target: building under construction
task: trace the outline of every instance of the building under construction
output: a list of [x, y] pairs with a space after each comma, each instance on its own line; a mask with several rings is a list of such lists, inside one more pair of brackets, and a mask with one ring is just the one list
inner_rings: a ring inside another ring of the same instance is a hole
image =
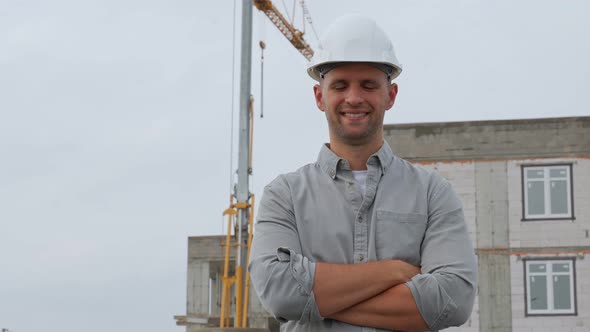
[[[590, 117], [436, 123], [385, 125], [384, 136], [396, 155], [426, 168], [435, 170], [450, 181], [463, 202], [466, 221], [478, 260], [479, 277], [478, 296], [471, 318], [467, 323], [450, 331], [576, 331], [590, 331]], [[177, 325], [184, 325], [189, 332], [220, 326], [223, 267], [227, 240], [225, 236], [205, 236], [188, 238], [187, 299], [186, 315], [176, 316]], [[279, 331], [279, 323], [264, 310], [253, 291], [248, 294], [249, 311], [247, 317], [247, 326], [269, 331]], [[232, 300], [229, 319], [233, 321], [236, 302]]]

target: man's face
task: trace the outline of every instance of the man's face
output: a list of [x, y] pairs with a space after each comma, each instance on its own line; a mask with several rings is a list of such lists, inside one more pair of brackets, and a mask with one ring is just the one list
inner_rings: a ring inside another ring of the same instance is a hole
[[321, 111], [325, 112], [329, 126], [331, 142], [354, 146], [376, 143], [380, 144], [382, 140], [382, 129], [385, 111], [389, 110], [393, 105], [397, 92], [397, 85], [389, 82], [384, 72], [367, 64], [343, 64], [329, 71], [319, 85], [314, 86], [314, 92], [317, 106]]

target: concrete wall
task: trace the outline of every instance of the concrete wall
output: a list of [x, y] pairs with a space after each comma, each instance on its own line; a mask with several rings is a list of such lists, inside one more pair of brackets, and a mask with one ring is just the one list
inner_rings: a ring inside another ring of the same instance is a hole
[[203, 318], [207, 316], [209, 311], [209, 277], [210, 273], [209, 268], [209, 262], [201, 260], [202, 261], [193, 261], [188, 264], [187, 278], [187, 316], [194, 317]]
[[384, 129], [385, 140], [392, 146], [395, 153], [409, 160], [461, 160], [502, 158], [503, 159], [514, 159], [589, 155], [590, 145], [590, 117], [572, 117], [564, 118], [510, 120], [434, 123], [386, 125]]

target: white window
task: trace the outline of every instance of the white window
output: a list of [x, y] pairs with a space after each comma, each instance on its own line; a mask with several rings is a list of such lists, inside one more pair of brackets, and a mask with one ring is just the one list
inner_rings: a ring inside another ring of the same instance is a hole
[[523, 171], [524, 179], [523, 183], [524, 203], [524, 219], [572, 218], [571, 176], [571, 165], [558, 165], [554, 166], [524, 166]]
[[573, 259], [565, 260], [525, 260], [526, 282], [526, 311], [527, 315], [576, 315], [576, 308], [574, 270], [575, 265]]

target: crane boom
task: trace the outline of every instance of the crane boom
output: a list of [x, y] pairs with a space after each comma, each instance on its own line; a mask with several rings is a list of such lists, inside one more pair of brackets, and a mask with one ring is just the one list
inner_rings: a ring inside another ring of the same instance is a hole
[[254, 0], [254, 5], [258, 10], [262, 11], [279, 30], [300, 53], [309, 61], [312, 57], [314, 53], [309, 44], [304, 40], [302, 32], [294, 28], [280, 12], [276, 8], [270, 0]]

